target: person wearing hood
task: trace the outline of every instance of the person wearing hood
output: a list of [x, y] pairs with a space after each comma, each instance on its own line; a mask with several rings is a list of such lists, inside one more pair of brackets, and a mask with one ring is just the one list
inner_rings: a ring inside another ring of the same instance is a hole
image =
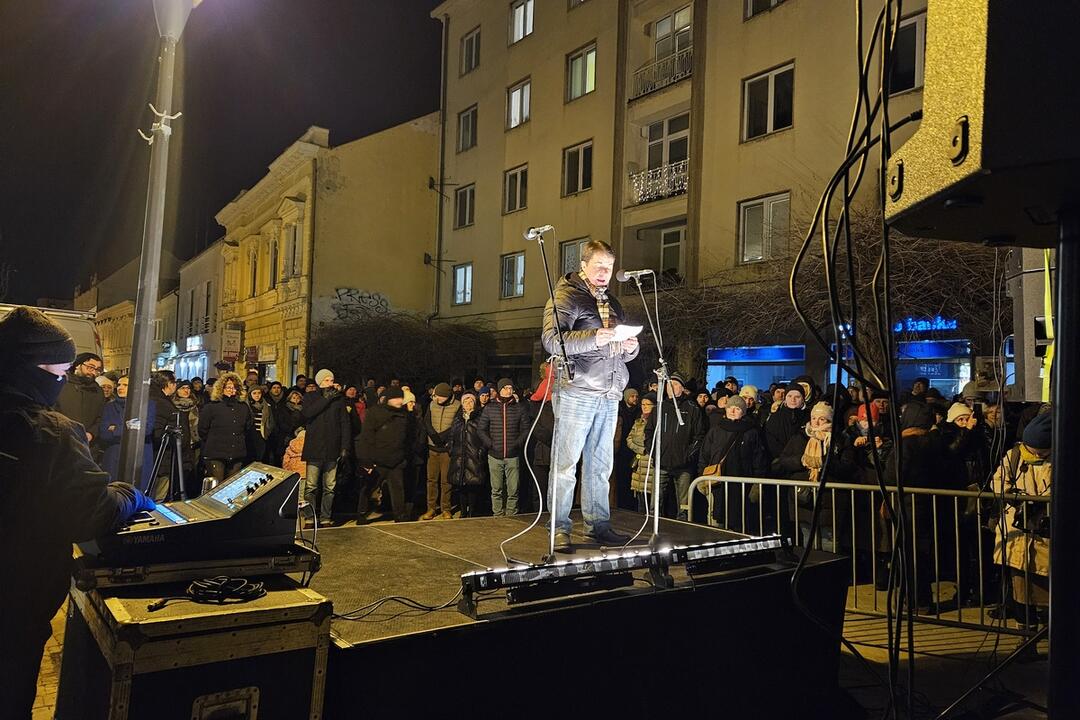
[[1047, 496], [1051, 491], [1052, 470], [1051, 459], [1053, 418], [1050, 406], [1042, 406], [1039, 414], [1026, 425], [1019, 442], [1006, 453], [992, 480], [993, 493], [1004, 500], [1003, 518], [995, 526], [996, 538], [993, 561], [1006, 566], [1012, 599], [1010, 606], [1011, 616], [1023, 625], [1032, 626], [1046, 622], [1049, 602], [1050, 522], [1049, 503], [1024, 503], [1010, 499], [1010, 495]]
[[220, 481], [240, 471], [248, 454], [247, 439], [253, 425], [250, 409], [244, 400], [243, 384], [238, 374], [231, 372], [223, 372], [214, 384], [211, 399], [200, 411], [198, 429], [207, 474]]
[[[408, 412], [404, 405], [404, 394], [400, 387], [390, 386], [385, 391], [384, 402], [368, 409], [366, 421], [356, 445], [357, 462], [367, 471], [368, 477], [388, 486], [395, 522], [408, 522], [410, 513], [405, 500], [405, 482], [404, 475], [410, 451], [408, 444]], [[371, 487], [361, 487], [359, 495], [357, 524], [365, 524], [374, 518], [370, 505]]]
[[192, 396], [200, 408], [210, 401], [210, 395], [201, 377], [196, 376], [191, 378]]
[[275, 430], [275, 417], [273, 404], [266, 398], [263, 385], [254, 385], [248, 389], [247, 403], [250, 409], [252, 417], [252, 431], [249, 446], [249, 456], [252, 461], [259, 462], [274, 462], [270, 440]]
[[85, 430], [88, 443], [94, 443], [94, 433], [99, 427], [105, 400], [103, 392], [96, 382], [96, 378], [105, 370], [101, 356], [93, 353], [80, 353], [75, 359], [67, 373], [67, 381], [63, 386], [55, 403], [55, 409], [77, 423], [81, 424]]
[[476, 517], [480, 512], [482, 495], [488, 472], [485, 449], [477, 430], [480, 414], [479, 401], [476, 394], [472, 390], [461, 393], [460, 406], [447, 436], [450, 459], [449, 472], [450, 483], [458, 489], [462, 517]]
[[182, 434], [182, 450], [181, 457], [186, 483], [185, 494], [188, 499], [197, 497], [201, 491], [201, 480], [195, 472], [199, 457], [199, 439], [198, 432], [199, 406], [194, 396], [191, 382], [184, 380], [178, 383], [176, 391], [171, 398], [172, 404], [180, 418]]
[[425, 446], [427, 462], [426, 469], [426, 491], [427, 510], [419, 519], [427, 521], [435, 518], [452, 519], [452, 507], [450, 473], [449, 433], [457, 415], [462, 407], [461, 402], [453, 398], [449, 383], [441, 382], [433, 390], [433, 400], [421, 422], [421, 432]]
[[488, 461], [492, 493], [492, 510], [494, 516], [513, 515], [519, 513], [519, 453], [522, 448], [530, 426], [527, 407], [515, 399], [513, 382], [508, 378], [501, 378], [498, 382], [498, 398], [483, 408], [478, 425], [478, 434], [488, 453]]
[[[138, 511], [155, 509], [154, 502], [128, 483], [109, 482], [109, 476], [92, 459], [87, 442], [87, 429], [53, 408], [68, 379], [67, 371], [76, 355], [74, 341], [65, 329], [37, 309], [19, 306], [0, 321], [0, 479], [0, 542], [7, 553], [4, 580], [0, 585], [0, 636], [5, 644], [0, 656], [0, 707], [5, 717], [30, 718], [43, 651], [51, 632], [51, 620], [62, 605], [71, 581], [72, 544], [93, 539], [113, 530]], [[101, 393], [91, 377], [95, 392]]]
[[283, 386], [281, 382], [275, 380], [269, 384], [269, 387], [266, 399], [271, 405], [276, 406], [284, 402], [285, 400], [285, 395]]
[[[119, 479], [120, 450], [125, 418], [129, 381], [128, 376], [122, 376], [117, 380], [115, 397], [104, 407], [99, 431], [97, 435], [99, 445], [103, 450], [102, 462], [101, 466], [114, 481]], [[153, 423], [149, 416], [146, 427], [140, 483], [138, 487], [144, 491], [149, 488], [154, 459], [154, 452], [152, 443]], [[148, 406], [148, 414], [154, 414], [154, 404]]]
[[[716, 413], [717, 421], [708, 431], [704, 437], [698, 459], [698, 475], [711, 475], [758, 478], [766, 476], [769, 468], [768, 456], [763, 433], [755, 418], [749, 414], [746, 400], [740, 395], [729, 397], [723, 415]], [[745, 499], [751, 488], [730, 484], [718, 483], [711, 488], [714, 499], [713, 517], [720, 525], [741, 532], [747, 532], [751, 527], [744, 523]], [[747, 520], [756, 524], [757, 512], [748, 512]]]

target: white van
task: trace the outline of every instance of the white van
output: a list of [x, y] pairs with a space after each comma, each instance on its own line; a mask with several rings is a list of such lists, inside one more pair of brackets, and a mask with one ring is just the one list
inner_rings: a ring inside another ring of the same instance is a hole
[[[91, 352], [101, 357], [102, 350], [100, 340], [94, 324], [95, 313], [91, 312], [45, 308], [36, 308], [65, 328], [72, 337], [75, 343], [77, 353]], [[5, 317], [17, 306], [5, 304], [0, 304], [0, 319]]]

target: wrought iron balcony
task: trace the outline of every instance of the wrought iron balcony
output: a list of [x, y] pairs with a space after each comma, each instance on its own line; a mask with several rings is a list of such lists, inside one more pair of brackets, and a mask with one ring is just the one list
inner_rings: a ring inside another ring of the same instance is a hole
[[688, 184], [688, 159], [653, 169], [629, 175], [632, 204], [639, 204], [686, 193]]
[[634, 72], [631, 99], [633, 100], [675, 83], [691, 75], [693, 66], [693, 50], [692, 46], [665, 57], [655, 60]]

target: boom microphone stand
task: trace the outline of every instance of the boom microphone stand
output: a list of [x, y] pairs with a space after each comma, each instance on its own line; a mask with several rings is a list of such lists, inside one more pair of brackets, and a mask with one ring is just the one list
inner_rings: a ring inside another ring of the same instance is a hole
[[[652, 456], [650, 462], [655, 471], [653, 506], [653, 533], [649, 542], [650, 548], [656, 550], [665, 545], [659, 527], [661, 499], [660, 469], [661, 443], [663, 424], [663, 404], [666, 398], [670, 377], [664, 356], [662, 335], [660, 323], [655, 273], [648, 273], [653, 276], [654, 288], [654, 304], [655, 316], [651, 313], [643, 291], [640, 276], [635, 274], [633, 277], [642, 301], [644, 312], [657, 348], [659, 367], [654, 370], [658, 380], [658, 396], [656, 408], [657, 415], [654, 439], [651, 449]], [[678, 425], [682, 427], [685, 423], [676, 398], [670, 398], [675, 410]]]
[[[554, 229], [550, 226], [534, 228], [525, 233], [526, 239], [536, 239], [539, 245], [552, 308], [552, 322], [555, 328], [558, 342], [558, 353], [553, 353], [551, 358], [555, 365], [552, 392], [553, 411], [556, 398], [562, 386], [563, 371], [571, 382], [575, 373], [566, 353], [563, 335], [558, 317], [552, 279], [547, 261], [543, 233]], [[554, 562], [555, 556], [556, 513], [555, 506], [558, 496], [559, 473], [557, 460], [558, 448], [559, 416], [557, 412], [553, 412], [553, 428], [551, 447], [551, 471], [548, 486], [550, 523], [549, 534], [549, 553], [543, 558], [544, 562]]]

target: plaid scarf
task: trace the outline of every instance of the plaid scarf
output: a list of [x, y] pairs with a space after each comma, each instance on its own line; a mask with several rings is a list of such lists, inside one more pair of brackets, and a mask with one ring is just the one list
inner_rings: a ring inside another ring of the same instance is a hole
[[598, 312], [604, 329], [611, 327], [610, 306], [607, 297], [607, 288], [594, 286], [583, 271], [579, 271], [579, 276], [585, 284], [587, 288], [596, 300]]
[[[587, 288], [596, 300], [598, 313], [604, 328], [610, 328], [614, 325], [610, 310], [610, 305], [607, 296], [607, 288], [594, 286], [583, 271], [579, 271], [579, 276], [585, 284]], [[616, 356], [621, 350], [621, 343], [609, 343], [607, 346], [608, 352], [612, 357]]]

